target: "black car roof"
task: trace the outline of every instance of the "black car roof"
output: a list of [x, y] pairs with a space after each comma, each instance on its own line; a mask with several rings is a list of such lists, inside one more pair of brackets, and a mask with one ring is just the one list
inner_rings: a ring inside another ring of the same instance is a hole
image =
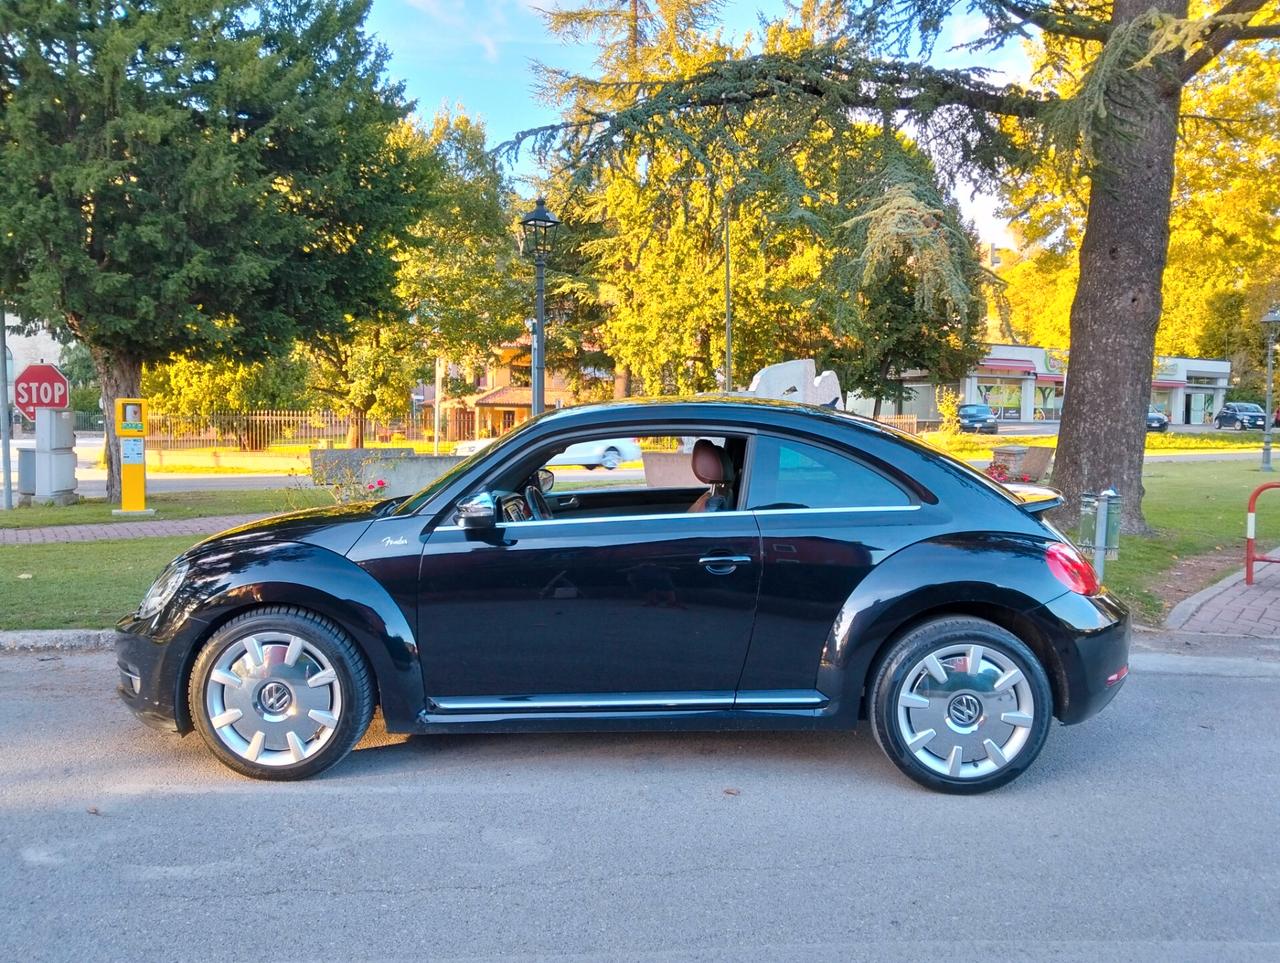
[[896, 438], [907, 437], [902, 432], [869, 418], [833, 408], [756, 396], [732, 394], [707, 394], [707, 395], [635, 398], [573, 406], [546, 412], [537, 419], [545, 425], [568, 426], [578, 421], [604, 424], [625, 421], [638, 415], [648, 416], [658, 421], [665, 417], [690, 418], [705, 416], [732, 419], [736, 416], [747, 421], [772, 421], [783, 423], [796, 418], [815, 418]]

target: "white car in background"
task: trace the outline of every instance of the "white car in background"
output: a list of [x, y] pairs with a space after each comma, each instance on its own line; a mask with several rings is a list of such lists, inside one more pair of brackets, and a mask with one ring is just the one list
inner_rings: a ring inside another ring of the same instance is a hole
[[[547, 466], [581, 466], [593, 471], [597, 466], [614, 471], [622, 462], [641, 460], [641, 449], [633, 438], [599, 440], [574, 444], [548, 461]], [[454, 448], [454, 455], [470, 456], [493, 444], [497, 439], [460, 440]]]
[[591, 470], [600, 467], [610, 470], [617, 469], [622, 462], [639, 461], [641, 458], [641, 448], [633, 438], [597, 440], [573, 444], [547, 462], [547, 466], [581, 466]]

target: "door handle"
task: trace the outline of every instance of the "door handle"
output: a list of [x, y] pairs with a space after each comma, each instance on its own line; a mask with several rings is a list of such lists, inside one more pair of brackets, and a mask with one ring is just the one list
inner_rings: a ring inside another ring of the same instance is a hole
[[698, 563], [706, 568], [710, 574], [724, 575], [731, 574], [740, 565], [749, 565], [753, 559], [749, 556], [735, 555], [737, 556], [706, 556], [699, 559]]
[[564, 508], [576, 508], [580, 506], [580, 499], [576, 496], [559, 496], [557, 499], [557, 507]]

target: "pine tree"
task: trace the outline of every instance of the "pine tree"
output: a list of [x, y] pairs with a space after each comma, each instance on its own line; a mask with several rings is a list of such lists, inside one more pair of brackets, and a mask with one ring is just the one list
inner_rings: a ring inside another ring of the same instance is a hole
[[[383, 80], [384, 53], [362, 30], [369, 0], [66, 0], [10, 0], [0, 7], [0, 273], [0, 287], [28, 321], [88, 345], [109, 411], [115, 397], [138, 395], [143, 364], [178, 356], [254, 358], [288, 351], [296, 338], [345, 328], [349, 319], [394, 309], [395, 247], [429, 195], [431, 173], [389, 145], [388, 136], [408, 110], [400, 88]], [[118, 500], [119, 478], [112, 428], [108, 425], [108, 496]]]

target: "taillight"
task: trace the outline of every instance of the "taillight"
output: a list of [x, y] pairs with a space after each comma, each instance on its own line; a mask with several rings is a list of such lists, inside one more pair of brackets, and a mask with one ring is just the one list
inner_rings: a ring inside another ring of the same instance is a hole
[[1096, 595], [1102, 590], [1096, 574], [1088, 561], [1070, 544], [1063, 542], [1051, 543], [1046, 550], [1046, 561], [1053, 576], [1071, 591], [1081, 595], [1090, 596]]

